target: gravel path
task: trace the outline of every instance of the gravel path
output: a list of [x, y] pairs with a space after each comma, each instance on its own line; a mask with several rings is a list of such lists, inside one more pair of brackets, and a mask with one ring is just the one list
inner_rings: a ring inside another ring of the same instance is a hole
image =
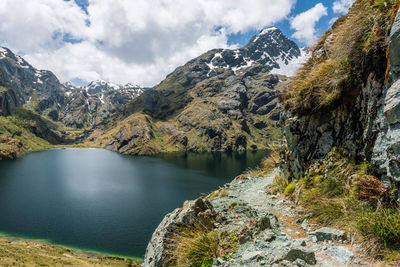
[[219, 190], [219, 196], [208, 198], [217, 214], [217, 227], [219, 231], [225, 231], [229, 233], [235, 233], [240, 241], [240, 244], [230, 259], [214, 261], [216, 266], [372, 266], [360, 257], [359, 245], [351, 244], [351, 237], [339, 230], [330, 228], [320, 228], [316, 225], [310, 225], [306, 219], [302, 224], [298, 219], [312, 216], [294, 208], [291, 203], [280, 196], [271, 194], [270, 185], [277, 171], [263, 178], [256, 177], [245, 180], [231, 182]]

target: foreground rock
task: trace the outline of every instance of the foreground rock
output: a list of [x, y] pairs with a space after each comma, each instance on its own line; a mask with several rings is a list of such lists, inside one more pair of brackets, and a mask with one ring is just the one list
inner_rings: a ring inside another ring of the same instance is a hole
[[[314, 224], [305, 230], [295, 223], [298, 218], [304, 217], [303, 213], [294, 209], [289, 202], [274, 195], [270, 191], [270, 184], [275, 173], [265, 177], [234, 181], [228, 184], [218, 191], [212, 194], [205, 200], [198, 199], [191, 202], [186, 202], [182, 209], [178, 209], [166, 216], [153, 235], [146, 253], [144, 266], [169, 266], [165, 260], [165, 255], [174, 251], [168, 251], [165, 242], [171, 234], [172, 226], [185, 222], [190, 224], [205, 218], [206, 213], [213, 223], [212, 227], [219, 232], [236, 233], [239, 240], [239, 244], [235, 252], [230, 257], [215, 259], [214, 264], [216, 266], [329, 266], [367, 266], [360, 262], [360, 252], [345, 240], [343, 232], [332, 228], [318, 228]], [[320, 242], [315, 239], [316, 233], [319, 238]]]

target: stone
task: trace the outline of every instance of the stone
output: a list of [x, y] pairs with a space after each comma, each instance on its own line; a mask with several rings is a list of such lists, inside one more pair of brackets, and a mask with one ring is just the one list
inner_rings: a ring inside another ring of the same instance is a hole
[[243, 263], [249, 263], [253, 261], [262, 259], [264, 252], [262, 251], [255, 251], [251, 252], [246, 252], [242, 255], [242, 259]]
[[284, 258], [284, 260], [289, 260], [287, 261], [293, 262], [297, 260], [298, 259], [300, 259], [306, 262], [307, 264], [314, 265], [317, 263], [315, 256], [315, 254], [313, 251], [303, 248], [293, 248], [288, 252]]
[[301, 227], [305, 230], [307, 230], [309, 225], [308, 221], [306, 220], [308, 219], [303, 219], [305, 220], [301, 223]]
[[341, 239], [344, 235], [344, 232], [333, 228], [324, 227], [319, 229], [314, 232], [311, 232], [310, 235], [312, 235], [316, 236], [317, 240], [318, 241], [333, 240], [337, 240]]
[[325, 254], [330, 257], [341, 263], [348, 263], [354, 258], [354, 254], [352, 251], [345, 247], [341, 246], [332, 246], [325, 251]]

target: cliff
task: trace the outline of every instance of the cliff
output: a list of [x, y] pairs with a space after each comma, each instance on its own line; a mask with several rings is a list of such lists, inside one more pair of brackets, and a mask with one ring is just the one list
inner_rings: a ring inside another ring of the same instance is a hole
[[333, 148], [341, 149], [350, 157], [360, 162], [364, 160], [374, 165], [376, 173], [387, 187], [396, 187], [400, 177], [399, 166], [399, 136], [397, 131], [399, 111], [398, 106], [399, 97], [397, 93], [399, 89], [398, 75], [399, 45], [399, 15], [396, 16], [398, 6], [397, 1], [359, 1], [354, 3], [347, 16], [340, 18], [313, 49], [312, 56], [304, 67], [287, 87], [282, 96], [285, 106], [281, 121], [284, 140], [282, 151], [282, 168], [288, 176], [298, 179], [305, 175], [306, 171], [313, 162], [326, 159]]

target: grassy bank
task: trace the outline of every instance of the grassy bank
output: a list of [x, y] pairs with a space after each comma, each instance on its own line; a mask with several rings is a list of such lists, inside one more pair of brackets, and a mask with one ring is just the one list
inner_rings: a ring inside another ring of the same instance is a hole
[[42, 240], [29, 240], [8, 236], [4, 234], [0, 234], [0, 263], [6, 265], [43, 266], [127, 266], [140, 266], [141, 262], [141, 259], [135, 258], [126, 258], [118, 256], [102, 254], [101, 253], [54, 245]]

